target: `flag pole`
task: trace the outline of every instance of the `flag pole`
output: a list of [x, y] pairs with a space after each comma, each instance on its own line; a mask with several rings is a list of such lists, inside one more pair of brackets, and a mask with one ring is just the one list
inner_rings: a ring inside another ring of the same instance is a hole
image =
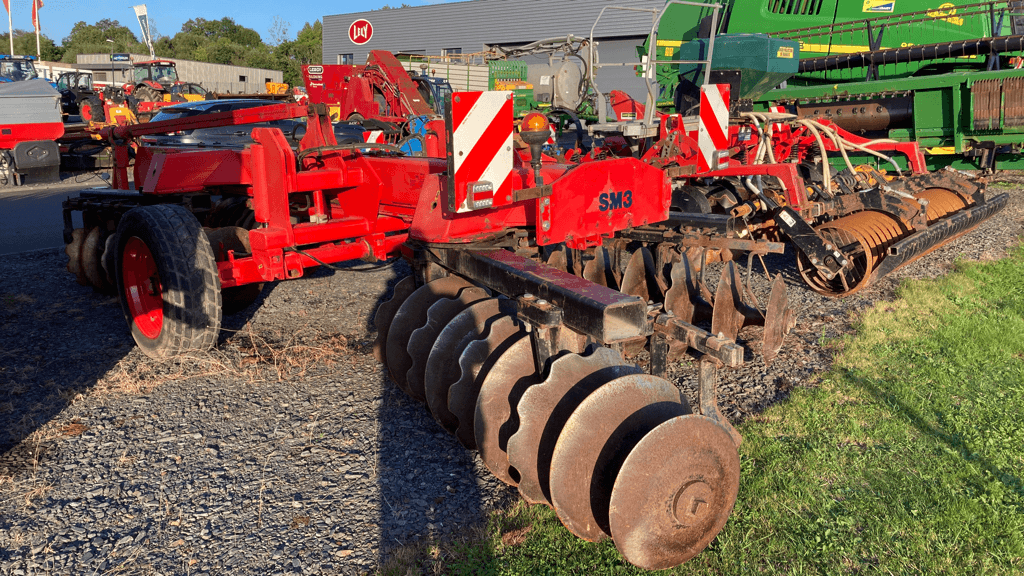
[[33, 0], [33, 13], [34, 17], [33, 19], [35, 27], [37, 50], [37, 58], [41, 59], [40, 38], [40, 29], [38, 13], [38, 8], [42, 6], [42, 2], [39, 0]]
[[11, 10], [8, 2], [5, 1], [5, 5], [7, 6], [8, 10], [9, 31], [10, 47], [10, 53], [13, 57], [14, 53], [13, 46], [13, 30]]

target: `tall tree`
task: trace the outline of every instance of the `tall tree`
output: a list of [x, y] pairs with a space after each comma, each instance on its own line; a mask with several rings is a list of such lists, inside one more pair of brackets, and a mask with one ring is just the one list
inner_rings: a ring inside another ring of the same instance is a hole
[[[62, 44], [64, 51], [62, 61], [75, 64], [78, 54], [87, 54], [106, 53], [111, 51], [120, 52], [148, 53], [148, 49], [135, 35], [129, 28], [120, 24], [118, 20], [104, 19], [94, 24], [88, 24], [82, 20], [76, 23], [68, 37], [63, 39]], [[113, 44], [106, 42], [107, 39], [114, 40]]]
[[307, 22], [299, 32], [295, 41], [283, 42], [276, 47], [274, 51], [275, 56], [278, 61], [278, 69], [282, 70], [284, 81], [294, 86], [304, 85], [300, 67], [305, 64], [321, 63], [322, 57], [322, 40], [323, 34], [322, 23], [318, 20], [311, 25]]
[[[36, 55], [36, 39], [34, 31], [28, 31], [20, 29], [14, 29], [14, 48], [15, 54], [22, 55]], [[63, 54], [63, 49], [55, 44], [51, 39], [44, 35], [40, 36], [41, 59], [48, 61], [59, 61]], [[0, 54], [8, 54], [10, 45], [9, 38], [9, 32], [4, 32], [0, 37]]]

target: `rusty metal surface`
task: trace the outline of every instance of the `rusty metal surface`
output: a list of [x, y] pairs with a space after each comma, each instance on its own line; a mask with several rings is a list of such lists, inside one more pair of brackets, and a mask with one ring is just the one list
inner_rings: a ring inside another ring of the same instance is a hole
[[442, 299], [432, 304], [427, 312], [427, 317], [421, 327], [415, 329], [409, 337], [407, 352], [412, 361], [405, 378], [410, 396], [422, 402], [426, 402], [424, 379], [429, 355], [438, 336], [451, 320], [468, 307], [488, 297], [488, 293], [483, 289], [476, 287], [469, 287], [460, 291], [457, 297]]
[[519, 429], [519, 420], [516, 408], [525, 390], [541, 381], [536, 372], [529, 332], [521, 331], [495, 351], [497, 357], [493, 364], [483, 368], [481, 374], [482, 380], [477, 400], [474, 422], [474, 433], [477, 449], [487, 468], [500, 480], [510, 485], [518, 485], [519, 473], [510, 466], [507, 450], [508, 440]]
[[644, 436], [625, 460], [615, 481], [609, 507], [609, 525], [616, 547], [628, 561], [642, 568], [653, 570], [670, 568], [688, 560], [705, 548], [724, 526], [735, 503], [739, 485], [740, 463], [736, 447], [728, 432], [705, 416], [687, 415], [671, 419]]
[[386, 345], [388, 336], [394, 318], [402, 304], [416, 290], [416, 282], [414, 276], [408, 276], [396, 284], [391, 298], [380, 305], [374, 317], [374, 325], [377, 329], [377, 335], [373, 344], [373, 353], [375, 358], [387, 367]]
[[1014, 127], [1024, 125], [1024, 78], [1020, 77], [1008, 78], [1003, 80], [1004, 104], [1004, 127]]
[[589, 355], [566, 354], [554, 360], [550, 365], [548, 375], [543, 382], [528, 389], [518, 404], [519, 430], [509, 439], [507, 448], [510, 464], [520, 473], [519, 492], [528, 502], [550, 504], [549, 476], [551, 456], [563, 426], [580, 402], [601, 385], [615, 378], [640, 371], [636, 367], [624, 364], [622, 358], [618, 353], [606, 348], [597, 348]]
[[461, 290], [471, 285], [460, 277], [450, 276], [430, 282], [419, 288], [402, 303], [391, 324], [385, 348], [388, 361], [387, 367], [392, 380], [404, 391], [411, 396], [406, 379], [406, 375], [413, 362], [407, 351], [410, 336], [414, 330], [422, 326], [426, 322], [428, 309], [433, 303], [443, 298], [454, 297]]
[[471, 449], [476, 449], [475, 428], [474, 421], [478, 397], [483, 380], [479, 377], [489, 363], [493, 365], [498, 357], [491, 357], [505, 342], [521, 333], [523, 326], [513, 317], [501, 313], [484, 327], [484, 338], [470, 342], [458, 359], [460, 375], [457, 381], [448, 390], [448, 408], [458, 421], [458, 427], [454, 434], [464, 446]]
[[958, 195], [954, 191], [943, 188], [933, 187], [914, 194], [916, 198], [927, 201], [926, 211], [928, 224], [931, 224], [939, 220], [967, 207], [967, 203]]
[[988, 79], [974, 82], [971, 88], [971, 94], [973, 114], [973, 126], [975, 130], [992, 130], [999, 129], [1002, 100], [1002, 83], [997, 79]]
[[711, 332], [720, 338], [735, 340], [744, 323], [743, 304], [741, 293], [742, 287], [742, 281], [735, 263], [730, 261], [723, 269], [714, 300]]
[[767, 365], [778, 355], [785, 337], [794, 326], [795, 318], [795, 311], [789, 306], [787, 289], [780, 273], [774, 278], [765, 314], [765, 322], [763, 338], [762, 354]]
[[671, 419], [691, 412], [688, 402], [674, 385], [658, 377], [645, 374], [621, 376], [606, 383], [589, 395], [569, 417], [557, 441], [551, 463], [550, 489], [552, 503], [561, 522], [575, 535], [589, 541], [600, 541], [611, 535], [608, 519], [608, 509], [612, 490], [621, 465], [637, 443], [648, 433], [659, 425]]
[[568, 328], [604, 343], [634, 338], [646, 334], [647, 316], [646, 303], [612, 289], [589, 282], [570, 274], [505, 250], [477, 252], [451, 249], [431, 248], [428, 256], [442, 265], [479, 282], [506, 296], [517, 297], [529, 293], [554, 304], [563, 310], [563, 321]]
[[624, 293], [640, 297], [646, 302], [652, 300], [659, 302], [663, 300], [656, 279], [657, 273], [655, 269], [653, 256], [646, 246], [632, 252], [622, 276], [620, 291]]
[[471, 304], [454, 316], [439, 332], [429, 352], [423, 375], [423, 389], [427, 404], [436, 421], [453, 434], [458, 427], [458, 418], [448, 409], [448, 395], [450, 387], [458, 380], [460, 373], [459, 358], [470, 343], [483, 337], [489, 324], [501, 314], [498, 298], [487, 298]]
[[614, 289], [618, 289], [619, 283], [614, 273], [614, 267], [609, 256], [608, 251], [604, 248], [597, 248], [594, 253], [594, 257], [585, 264], [583, 271], [583, 278], [598, 285]]

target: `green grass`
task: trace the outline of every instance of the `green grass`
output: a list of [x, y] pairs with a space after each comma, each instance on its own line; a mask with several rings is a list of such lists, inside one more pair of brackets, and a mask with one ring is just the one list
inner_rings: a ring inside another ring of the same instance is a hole
[[[938, 280], [906, 283], [895, 302], [881, 303], [861, 317], [856, 334], [832, 343], [839, 350], [836, 364], [814, 387], [796, 389], [788, 401], [775, 406], [740, 427], [745, 439], [741, 448], [742, 472], [738, 502], [725, 528], [708, 549], [670, 574], [1024, 574], [1024, 247], [1002, 261], [959, 265], [956, 272]], [[589, 544], [573, 537], [546, 507], [518, 505], [492, 517], [487, 530], [454, 544], [429, 546], [429, 553], [409, 550], [384, 569], [385, 573], [494, 574], [638, 574], [643, 572], [624, 562], [611, 543]]]

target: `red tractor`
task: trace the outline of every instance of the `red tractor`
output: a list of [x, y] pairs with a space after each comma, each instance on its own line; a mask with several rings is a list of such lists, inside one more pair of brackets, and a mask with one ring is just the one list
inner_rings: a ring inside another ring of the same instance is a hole
[[124, 85], [124, 91], [140, 102], [161, 102], [165, 100], [164, 95], [170, 95], [172, 86], [181, 84], [173, 61], [161, 60], [134, 62], [132, 69], [133, 79], [132, 83]]

